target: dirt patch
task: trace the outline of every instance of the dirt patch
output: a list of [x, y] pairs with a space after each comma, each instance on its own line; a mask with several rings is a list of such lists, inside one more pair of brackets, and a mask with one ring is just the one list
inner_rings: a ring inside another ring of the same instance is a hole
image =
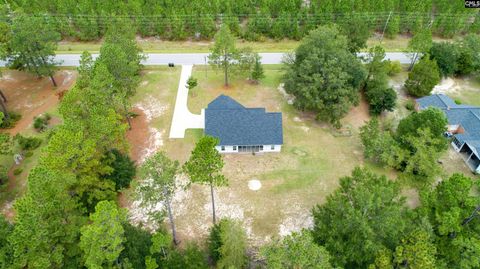
[[432, 94], [446, 94], [446, 95], [458, 92], [460, 90], [461, 90], [459, 86], [455, 81], [454, 79], [450, 78], [442, 78], [442, 79], [439, 84], [434, 87], [432, 91]]
[[9, 70], [4, 72], [3, 76], [0, 80], [0, 86], [7, 98], [7, 109], [21, 114], [22, 118], [17, 123], [14, 128], [5, 130], [12, 135], [14, 135], [28, 128], [32, 123], [34, 117], [45, 112], [58, 105], [59, 101], [57, 94], [62, 91], [68, 90], [73, 84], [77, 75], [77, 71], [67, 70], [57, 71], [54, 77], [58, 85], [56, 89], [49, 78], [39, 78], [27, 73]]
[[352, 108], [348, 114], [342, 119], [342, 123], [345, 124], [349, 125], [355, 128], [359, 128], [365, 124], [365, 122], [369, 121], [371, 117], [369, 113], [369, 108], [368, 104], [363, 96], [362, 95], [360, 102], [358, 106]]
[[126, 132], [126, 137], [129, 142], [131, 146], [130, 151], [130, 157], [138, 163], [141, 158], [143, 150], [148, 147], [148, 142], [150, 138], [150, 134], [148, 132], [148, 122], [144, 113], [141, 109], [137, 108], [133, 108], [133, 112], [137, 114], [137, 116], [131, 120], [132, 128]]

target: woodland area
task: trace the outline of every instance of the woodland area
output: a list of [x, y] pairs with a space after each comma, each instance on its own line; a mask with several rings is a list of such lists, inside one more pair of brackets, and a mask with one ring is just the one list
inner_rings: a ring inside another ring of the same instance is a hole
[[51, 1], [33, 0], [9, 0], [1, 4], [0, 17], [4, 22], [11, 19], [10, 12], [19, 11], [41, 17], [66, 38], [84, 41], [97, 40], [103, 37], [108, 26], [114, 20], [133, 20], [138, 35], [146, 37], [156, 36], [164, 40], [180, 40], [191, 39], [204, 40], [212, 38], [220, 24], [227, 24], [235, 34], [247, 40], [260, 41], [266, 38], [279, 39], [287, 38], [299, 40], [317, 26], [332, 23], [340, 25], [347, 32], [365, 28], [371, 31], [385, 31], [386, 37], [393, 37], [400, 33], [412, 33], [426, 26], [431, 27], [434, 34], [446, 37], [451, 37], [460, 33], [476, 33], [480, 31], [480, 18], [476, 9], [465, 9], [463, 1], [433, 0], [420, 1], [412, 0], [354, 0], [346, 1], [324, 0], [201, 0], [196, 1], [180, 0], [165, 0], [161, 1], [139, 0], [120, 1], [110, 0], [100, 1], [78, 0]]

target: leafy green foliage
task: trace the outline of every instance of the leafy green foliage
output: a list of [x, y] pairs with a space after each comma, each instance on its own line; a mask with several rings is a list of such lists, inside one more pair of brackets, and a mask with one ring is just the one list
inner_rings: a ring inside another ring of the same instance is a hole
[[[434, 232], [436, 237], [435, 241], [437, 248], [439, 259], [446, 264], [447, 268], [455, 267], [462, 268], [474, 268], [480, 266], [480, 231], [478, 223], [478, 212], [474, 212], [480, 203], [480, 198], [477, 193], [473, 193], [474, 183], [472, 179], [460, 174], [454, 174], [449, 178], [440, 182], [434, 189], [423, 191], [420, 196], [422, 205], [420, 209], [421, 214], [427, 217], [434, 228]], [[470, 219], [471, 215], [475, 218]]]
[[39, 147], [42, 142], [42, 139], [35, 137], [25, 137], [19, 134], [16, 134], [13, 139], [17, 142], [21, 149], [25, 151], [33, 150]]
[[286, 73], [284, 78], [285, 86], [285, 90], [296, 97], [294, 104], [295, 107], [302, 110], [310, 110], [316, 113], [318, 119], [327, 121], [338, 127], [340, 126], [340, 119], [348, 112], [352, 105], [358, 104], [359, 98], [358, 89], [365, 75], [365, 71], [356, 56], [352, 54], [348, 51], [348, 43], [346, 37], [340, 34], [338, 29], [333, 26], [322, 26], [315, 30], [310, 32], [308, 36], [304, 38], [301, 45], [296, 49], [294, 59], [291, 59], [286, 62]]
[[8, 179], [8, 171], [7, 167], [3, 166], [5, 165], [0, 165], [0, 185], [5, 185], [3, 184], [7, 183]]
[[215, 186], [226, 186], [228, 183], [227, 179], [220, 173], [224, 164], [221, 154], [214, 148], [219, 144], [219, 139], [208, 136], [203, 136], [197, 143], [191, 154], [190, 158], [183, 166], [186, 173], [190, 176], [190, 180], [194, 183], [206, 184], [210, 185], [211, 184]]
[[103, 265], [110, 266], [117, 260], [120, 254], [124, 249], [123, 244], [125, 240], [124, 229], [122, 225], [126, 220], [126, 214], [122, 210], [118, 208], [114, 202], [108, 201], [100, 201], [95, 208], [95, 212], [91, 214], [89, 218], [91, 223], [81, 228], [80, 248], [83, 250], [85, 258], [85, 266], [88, 268], [101, 268]]
[[[145, 161], [140, 170], [140, 174], [143, 181], [137, 188], [138, 195], [140, 196], [142, 206], [150, 207], [161, 202], [164, 204], [167, 211], [172, 229], [172, 234], [175, 245], [178, 242], [176, 237], [174, 221], [172, 213], [171, 202], [172, 199], [177, 187], [176, 181], [176, 177], [180, 170], [178, 161], [173, 161], [168, 158], [164, 152], [157, 152]], [[161, 222], [161, 219], [157, 219], [158, 222]], [[153, 215], [154, 218], [159, 216]]]
[[186, 87], [190, 90], [191, 90], [197, 86], [198, 84], [198, 80], [192, 76], [188, 78]]
[[79, 236], [80, 227], [85, 221], [74, 198], [65, 190], [75, 179], [69, 174], [59, 174], [44, 166], [40, 165], [30, 171], [28, 178], [28, 186], [26, 194], [16, 202], [14, 206], [16, 213], [14, 230], [9, 238], [13, 253], [14, 266], [22, 268], [48, 268], [65, 266], [66, 267], [79, 267], [80, 251], [77, 244]]
[[436, 265], [436, 246], [434, 245], [430, 236], [426, 231], [420, 230], [415, 230], [406, 237], [402, 241], [401, 245], [397, 246], [395, 250], [394, 258], [398, 268], [419, 268], [431, 269], [438, 268]]
[[247, 242], [246, 234], [243, 228], [239, 222], [228, 219], [222, 219], [218, 224], [214, 225], [210, 231], [210, 234], [208, 242], [210, 253], [213, 260], [217, 262], [217, 268], [241, 268], [245, 267], [247, 260], [246, 254]]
[[209, 268], [209, 267], [206, 261], [206, 257], [205, 253], [201, 250], [197, 244], [193, 243], [187, 243], [187, 244], [184, 250], [176, 249], [170, 252], [168, 257], [163, 263], [165, 268], [178, 269], [190, 268], [195, 269], [205, 269]]
[[437, 64], [435, 60], [431, 60], [427, 54], [414, 66], [412, 71], [409, 73], [407, 81], [405, 83], [405, 87], [408, 93], [415, 96], [420, 97], [425, 96], [430, 94], [434, 86], [440, 82], [440, 78], [439, 69]]
[[261, 63], [261, 57], [257, 52], [254, 57], [254, 61], [253, 68], [252, 68], [250, 76], [253, 81], [259, 83], [257, 82], [265, 77], [263, 67]]
[[459, 44], [459, 54], [456, 73], [460, 75], [467, 75], [479, 70], [480, 70], [480, 56], [478, 56], [478, 52], [480, 48], [479, 41], [480, 43], [480, 36], [475, 34], [470, 34], [465, 37]]
[[218, 68], [223, 70], [224, 74], [224, 82], [225, 86], [228, 86], [228, 81], [229, 73], [230, 69], [234, 66], [239, 58], [239, 52], [236, 48], [235, 43], [236, 41], [230, 30], [226, 24], [223, 24], [218, 32], [214, 38], [215, 42], [211, 54], [207, 57], [209, 57], [209, 63], [214, 66]]
[[390, 133], [382, 131], [380, 127], [380, 124], [377, 118], [374, 118], [366, 124], [360, 128], [360, 136], [362, 143], [364, 147], [364, 154], [365, 158], [372, 160], [377, 163], [386, 163], [388, 158], [387, 156], [391, 153], [389, 149], [394, 145], [396, 141], [393, 138]]
[[106, 179], [110, 180], [115, 183], [115, 190], [118, 191], [122, 189], [127, 188], [132, 180], [135, 176], [136, 172], [136, 168], [135, 164], [128, 155], [123, 153], [116, 149], [112, 149], [111, 151], [107, 152], [104, 161], [113, 169], [109, 174], [102, 176]]
[[432, 46], [432, 36], [431, 29], [428, 27], [423, 27], [419, 29], [418, 28], [415, 32], [413, 36], [409, 41], [408, 45], [407, 50], [411, 55], [412, 60], [411, 65], [411, 67], [415, 64], [417, 59], [419, 55], [419, 53], [425, 53], [429, 52], [429, 51]]
[[396, 104], [397, 94], [393, 89], [388, 87], [388, 74], [389, 62], [384, 60], [385, 56], [385, 52], [383, 48], [379, 46], [377, 46], [370, 49], [367, 58], [367, 66], [368, 74], [364, 87], [366, 99], [369, 104], [370, 112], [374, 115], [380, 115], [384, 110], [393, 111]]
[[51, 118], [51, 116], [47, 113], [43, 114], [45, 115], [39, 115], [41, 116], [34, 117], [33, 127], [39, 132], [41, 132], [45, 131], [48, 126], [49, 121]]
[[13, 128], [17, 122], [21, 119], [21, 115], [17, 113], [13, 112], [10, 112], [8, 113], [9, 117], [5, 117], [0, 125], [0, 128], [5, 128], [5, 129], [9, 128]]
[[397, 183], [390, 181], [384, 176], [378, 176], [365, 169], [355, 168], [351, 176], [340, 178], [340, 188], [328, 197], [325, 204], [316, 206], [313, 210], [314, 224], [313, 235], [317, 243], [324, 246], [330, 252], [333, 257], [332, 261], [334, 265], [350, 268], [362, 268], [373, 262], [377, 252], [384, 248], [393, 249], [399, 242], [405, 229], [408, 225], [408, 221], [405, 217], [404, 200], [400, 195], [400, 189]]
[[119, 257], [120, 261], [128, 260], [131, 264], [132, 268], [145, 269], [145, 257], [150, 254], [149, 249], [151, 242], [152, 235], [141, 227], [135, 226], [127, 222], [122, 223], [124, 229], [125, 241], [123, 244], [124, 248]]
[[280, 241], [276, 241], [262, 248], [261, 251], [262, 256], [265, 257], [266, 263], [266, 268], [272, 269], [293, 268], [309, 268], [324, 269], [333, 268], [329, 261], [331, 258], [327, 250], [323, 247], [315, 244], [311, 235], [308, 231], [303, 231], [300, 233], [294, 233], [284, 238]]
[[388, 61], [388, 66], [387, 71], [388, 69], [387, 73], [389, 76], [393, 76], [400, 73], [402, 70], [402, 66], [400, 62], [401, 61]]
[[7, 268], [11, 266], [12, 260], [12, 250], [9, 242], [8, 239], [11, 234], [13, 230], [13, 225], [7, 221], [3, 215], [0, 215], [0, 267], [3, 268]]
[[418, 136], [418, 130], [423, 129], [429, 129], [430, 132], [433, 138], [436, 138], [444, 142], [438, 145], [437, 149], [440, 151], [446, 149], [447, 145], [447, 141], [443, 136], [445, 131], [447, 131], [447, 127], [448, 122], [444, 112], [436, 108], [429, 108], [419, 112], [415, 112], [400, 121], [398, 126], [396, 135], [399, 141], [409, 136]]
[[[276, 1], [272, 0], [258, 1], [241, 0], [209, 1], [193, 1], [181, 0], [165, 3], [154, 1], [131, 0], [127, 2], [105, 1], [100, 3], [84, 0], [73, 2], [47, 2], [39, 0], [31, 1], [17, 1], [10, 7], [20, 9], [30, 14], [41, 14], [49, 19], [64, 37], [86, 41], [99, 39], [104, 35], [106, 26], [116, 20], [132, 20], [132, 27], [143, 37], [159, 36], [162, 40], [208, 39], [215, 33], [215, 26], [218, 21], [228, 25], [232, 32], [243, 36], [249, 40], [264, 40], [268, 38], [279, 40], [284, 38], [299, 39], [317, 26], [330, 23], [347, 24], [359, 24], [359, 22], [370, 31], [382, 31], [387, 19], [387, 13], [393, 12], [386, 29], [386, 36], [391, 38], [400, 33], [411, 33], [422, 27], [426, 28], [425, 24], [429, 22], [432, 14], [436, 14], [432, 29], [436, 34], [448, 37], [462, 32], [479, 32], [478, 21], [475, 16], [474, 10], [466, 9], [460, 4], [445, 0], [422, 2], [407, 1], [399, 3], [391, 0], [377, 2], [372, 0], [364, 1], [360, 4], [343, 1], [324, 0], [311, 2], [308, 6], [299, 1]], [[0, 32], [8, 33], [8, 24], [5, 24]], [[69, 17], [55, 16], [59, 14], [69, 14]]]
[[23, 70], [36, 74], [38, 76], [50, 76], [55, 86], [55, 82], [52, 77], [55, 69], [55, 63], [53, 59], [57, 45], [57, 43], [60, 39], [60, 35], [55, 31], [55, 27], [44, 16], [31, 16], [19, 13], [14, 18], [11, 27], [12, 34], [7, 44], [6, 56], [7, 60], [7, 66], [14, 69]]
[[443, 77], [453, 76], [458, 69], [457, 64], [459, 56], [459, 48], [456, 43], [444, 42], [435, 42], [430, 50], [430, 57], [435, 60], [438, 66], [440, 73]]
[[215, 213], [214, 202], [213, 187], [228, 186], [228, 179], [221, 173], [224, 163], [221, 155], [215, 148], [219, 142], [218, 138], [208, 136], [204, 136], [199, 140], [194, 148], [188, 161], [184, 164], [183, 169], [189, 177], [192, 183], [197, 183], [206, 185], [210, 185], [211, 191], [213, 212], [213, 221], [215, 224]]
[[347, 37], [348, 41], [348, 47], [350, 52], [355, 53], [359, 52], [362, 49], [367, 47], [367, 40], [370, 36], [370, 30], [368, 26], [366, 17], [359, 14], [354, 13], [349, 16], [345, 18], [341, 24], [342, 33]]

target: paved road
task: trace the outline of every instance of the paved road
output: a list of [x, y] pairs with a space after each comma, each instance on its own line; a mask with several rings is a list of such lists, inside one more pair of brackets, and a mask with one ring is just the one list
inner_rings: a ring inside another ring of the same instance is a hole
[[[163, 54], [155, 53], [148, 53], [146, 61], [141, 62], [145, 65], [165, 65], [169, 63], [173, 63], [177, 65], [203, 65], [206, 63], [206, 59], [209, 53], [167, 53]], [[80, 54], [56, 54], [56, 60], [61, 62], [60, 66], [78, 66], [79, 64]], [[281, 64], [284, 54], [284, 53], [260, 53], [263, 64]], [[386, 59], [397, 60], [404, 64], [410, 63], [410, 58], [406, 54], [399, 52], [386, 52]], [[6, 62], [0, 61], [0, 66], [4, 66]], [[99, 54], [92, 54], [94, 60]], [[360, 55], [365, 55], [365, 53], [360, 53]]]
[[177, 94], [173, 116], [170, 131], [169, 138], [184, 138], [185, 130], [192, 128], [192, 129], [199, 128], [204, 129], [205, 124], [204, 117], [204, 112], [203, 108], [200, 115], [196, 114], [192, 114], [189, 110], [187, 105], [188, 95], [188, 88], [186, 87], [187, 81], [191, 74], [193, 65], [182, 65], [182, 67], [180, 79]]

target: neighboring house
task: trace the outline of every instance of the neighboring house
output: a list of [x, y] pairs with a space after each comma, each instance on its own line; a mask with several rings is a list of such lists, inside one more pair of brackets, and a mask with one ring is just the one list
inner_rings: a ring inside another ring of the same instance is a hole
[[246, 108], [242, 105], [230, 97], [221, 95], [211, 102], [205, 110], [205, 134], [211, 136], [219, 138], [220, 142], [216, 148], [220, 153], [255, 152], [280, 152], [283, 142], [282, 114], [278, 112], [271, 113], [266, 112], [264, 108]]
[[417, 104], [416, 105], [417, 110], [422, 110], [431, 107], [435, 107], [441, 109], [445, 114], [448, 120], [448, 132], [453, 135], [452, 145], [455, 150], [460, 153], [463, 158], [471, 170], [477, 173], [480, 173], [480, 107], [457, 104], [448, 96], [441, 94], [434, 94], [436, 95], [427, 96], [416, 100]]

